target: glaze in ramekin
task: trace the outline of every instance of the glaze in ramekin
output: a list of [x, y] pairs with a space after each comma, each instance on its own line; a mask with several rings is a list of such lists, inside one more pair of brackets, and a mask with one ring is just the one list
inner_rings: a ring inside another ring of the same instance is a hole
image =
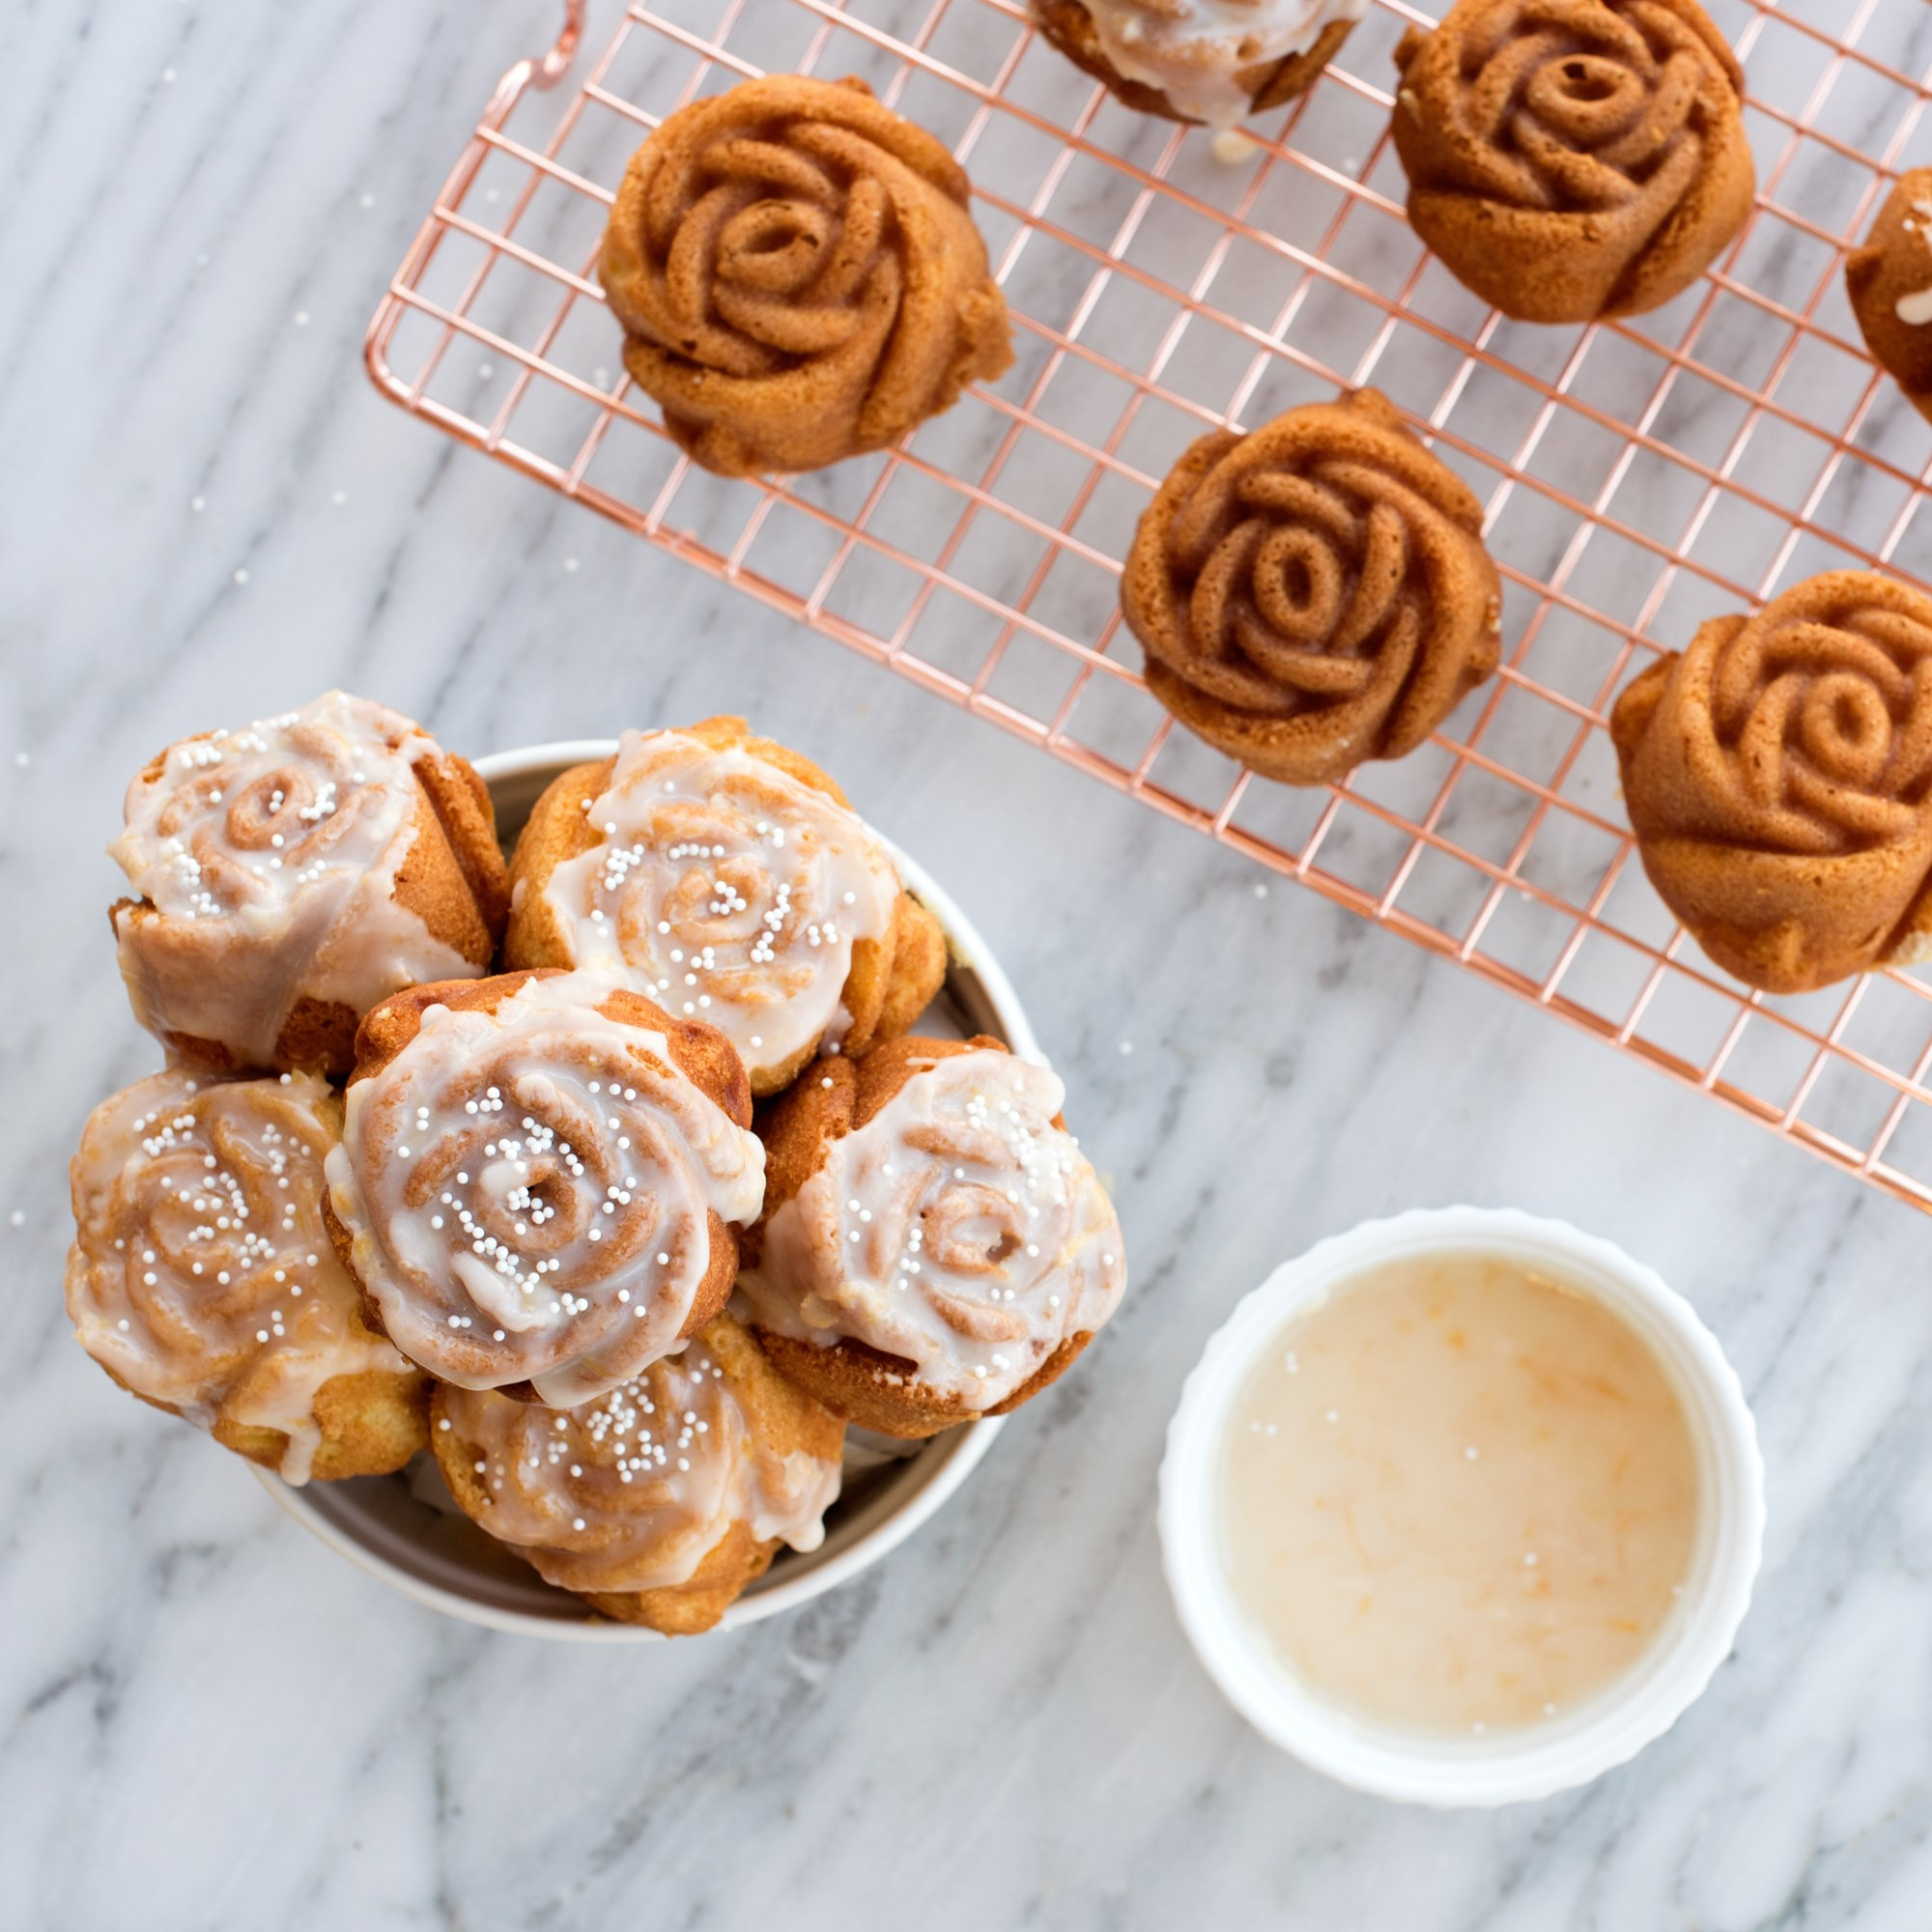
[[[1243, 1299], [1208, 1344], [1171, 1422], [1159, 1482], [1158, 1519], [1166, 1575], [1182, 1626], [1201, 1662], [1230, 1703], [1270, 1741], [1346, 1786], [1385, 1798], [1442, 1807], [1491, 1806], [1537, 1799], [1581, 1784], [1623, 1763], [1666, 1731], [1701, 1693], [1732, 1646], [1759, 1567], [1764, 1520], [1764, 1472], [1753, 1421], [1735, 1374], [1697, 1314], [1653, 1271], [1609, 1243], [1562, 1223], [1511, 1210], [1459, 1207], [1365, 1223], [1290, 1261]], [[1230, 1409], [1253, 1363], [1291, 1321], [1350, 1283], [1394, 1261], [1454, 1255], [1496, 1257], [1545, 1270], [1600, 1299], [1637, 1331], [1669, 1374], [1683, 1403], [1699, 1463], [1699, 1530], [1690, 1571], [1673, 1614], [1638, 1662], [1591, 1699], [1549, 1723], [1462, 1740], [1404, 1732], [1357, 1719], [1309, 1690], [1275, 1658], [1231, 1598], [1221, 1550], [1220, 1459]]]

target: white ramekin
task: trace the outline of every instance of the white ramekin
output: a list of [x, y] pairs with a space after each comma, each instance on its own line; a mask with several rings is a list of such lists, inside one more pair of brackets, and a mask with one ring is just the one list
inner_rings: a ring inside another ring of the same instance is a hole
[[[1729, 1653], [1759, 1566], [1764, 1520], [1764, 1474], [1754, 1425], [1735, 1374], [1694, 1311], [1655, 1273], [1609, 1243], [1561, 1223], [1511, 1210], [1463, 1208], [1406, 1212], [1322, 1241], [1246, 1296], [1208, 1344], [1172, 1420], [1160, 1476], [1158, 1517], [1166, 1575], [1181, 1623], [1201, 1662], [1234, 1707], [1269, 1740], [1347, 1786], [1385, 1798], [1443, 1807], [1491, 1806], [1546, 1797], [1583, 1783], [1623, 1763], [1672, 1726]], [[1594, 1699], [1546, 1725], [1465, 1740], [1415, 1736], [1357, 1719], [1299, 1685], [1231, 1599], [1221, 1547], [1220, 1460], [1230, 1409], [1252, 1365], [1287, 1323], [1348, 1282], [1400, 1259], [1476, 1254], [1518, 1260], [1595, 1294], [1637, 1330], [1670, 1374], [1684, 1403], [1698, 1459], [1701, 1521], [1690, 1573], [1667, 1626], [1635, 1667]]]
[[[426, 1457], [397, 1475], [292, 1488], [267, 1468], [253, 1471], [281, 1506], [330, 1548], [405, 1596], [458, 1619], [496, 1630], [557, 1639], [611, 1644], [662, 1641], [655, 1631], [595, 1619], [580, 1600], [553, 1586], [455, 1511]], [[782, 1549], [769, 1572], [725, 1611], [720, 1629], [737, 1628], [801, 1605], [876, 1563], [946, 1504], [989, 1450], [1005, 1420], [990, 1418], [945, 1432], [901, 1455], [853, 1442], [847, 1451], [847, 1493], [829, 1516], [824, 1544], [808, 1556]], [[953, 1032], [987, 1032], [1029, 1060], [1043, 1060], [1036, 1037], [1011, 983], [971, 923], [926, 870], [888, 841], [901, 876], [939, 921], [949, 941], [949, 977], [932, 1019], [943, 1013]], [[565, 769], [613, 754], [616, 740], [555, 742], [474, 760], [492, 794], [500, 836], [509, 843], [545, 787]]]

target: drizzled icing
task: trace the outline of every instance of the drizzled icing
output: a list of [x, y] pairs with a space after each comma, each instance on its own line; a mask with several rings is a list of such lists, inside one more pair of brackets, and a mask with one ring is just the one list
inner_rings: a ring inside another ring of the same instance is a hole
[[1227, 128], [1251, 112], [1251, 98], [1239, 79], [1240, 71], [1307, 52], [1330, 24], [1361, 19], [1367, 0], [1082, 0], [1110, 63], [1122, 75], [1159, 90], [1178, 112], [1216, 127]]
[[419, 789], [411, 766], [439, 749], [412, 721], [370, 701], [332, 691], [295, 712], [171, 746], [155, 771], [137, 776], [126, 794], [126, 828], [107, 850], [161, 918], [118, 917], [122, 969], [138, 1020], [156, 1035], [186, 1035], [222, 1042], [246, 1065], [270, 1065], [282, 1025], [299, 997], [343, 1004], [360, 1013], [394, 990], [429, 980], [476, 976], [478, 969], [392, 897], [397, 877], [413, 842]]
[[77, 1236], [68, 1258], [67, 1306], [83, 1348], [129, 1388], [212, 1431], [217, 1420], [278, 1431], [289, 1438], [279, 1471], [292, 1484], [306, 1481], [321, 1436], [312, 1409], [317, 1392], [334, 1377], [376, 1371], [406, 1374], [410, 1367], [396, 1350], [361, 1325], [359, 1294], [328, 1243], [320, 1215], [323, 1152], [333, 1133], [319, 1110], [331, 1098], [327, 1085], [309, 1075], [204, 1084], [179, 1068], [151, 1076], [101, 1104], [90, 1118], [71, 1170]]
[[703, 1020], [725, 1033], [753, 1076], [842, 1039], [851, 1020], [840, 1001], [857, 941], [880, 939], [890, 927], [899, 886], [886, 850], [853, 811], [745, 749], [717, 750], [678, 731], [625, 734], [606, 789], [586, 810], [601, 842], [555, 867], [544, 893], [579, 965], [611, 971], [676, 1014]]
[[1122, 1240], [1115, 1211], [1072, 1136], [1053, 1124], [1065, 1087], [1053, 1072], [995, 1049], [947, 1056], [914, 1074], [870, 1121], [829, 1146], [823, 1166], [769, 1218], [758, 1267], [740, 1278], [740, 1290], [756, 1324], [784, 1337], [828, 1346], [849, 1337], [914, 1364], [918, 1385], [979, 1410], [994, 1406], [1022, 1386], [1065, 1340], [1099, 1329], [1117, 1306], [1125, 1285]]
[[822, 1516], [839, 1492], [840, 1459], [796, 1450], [783, 1453], [758, 1438], [722, 1366], [700, 1339], [596, 1401], [560, 1413], [492, 1394], [446, 1388], [439, 1398], [440, 1415], [466, 1450], [475, 1450], [475, 1483], [488, 1503], [478, 1520], [499, 1540], [518, 1546], [547, 1581], [578, 1592], [626, 1592], [684, 1584], [735, 1522], [746, 1522], [755, 1542], [782, 1540], [801, 1552], [816, 1548], [823, 1539]]
[[[1909, 326], [1919, 327], [1932, 322], [1932, 286], [1898, 297], [1894, 306], [1896, 316]], [[1932, 200], [1917, 199], [1912, 204], [1917, 220], [1907, 220], [1903, 225], [1910, 231], [1915, 229], [1932, 244], [1932, 232], [1927, 229], [1932, 223]]]
[[472, 1390], [529, 1379], [543, 1402], [564, 1408], [608, 1391], [675, 1346], [710, 1264], [709, 1213], [740, 1225], [756, 1218], [763, 1193], [763, 1148], [672, 1063], [665, 1036], [598, 1012], [609, 982], [585, 973], [531, 980], [491, 1012], [430, 1007], [414, 1038], [379, 1071], [349, 1086], [343, 1142], [327, 1159], [332, 1208], [352, 1237], [352, 1264], [398, 1348], [436, 1376]]

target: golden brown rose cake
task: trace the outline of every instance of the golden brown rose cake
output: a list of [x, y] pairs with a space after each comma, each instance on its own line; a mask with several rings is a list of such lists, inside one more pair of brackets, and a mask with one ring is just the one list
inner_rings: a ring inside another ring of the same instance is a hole
[[744, 1060], [754, 1096], [781, 1092], [823, 1046], [852, 1054], [907, 1032], [946, 976], [946, 942], [936, 920], [900, 885], [890, 854], [824, 772], [789, 748], [752, 734], [742, 718], [717, 717], [676, 731], [626, 732], [615, 757], [567, 770], [540, 797], [515, 849], [505, 959], [510, 967], [584, 967], [607, 973], [681, 1015], [718, 1027]]
[[528, 1561], [549, 1582], [581, 1595], [603, 1615], [677, 1635], [704, 1632], [768, 1567], [781, 1543], [806, 1552], [822, 1543], [822, 1515], [839, 1493], [843, 1424], [776, 1374], [752, 1339], [731, 1318], [720, 1316], [684, 1349], [594, 1401], [562, 1412], [442, 1384], [436, 1393], [431, 1440], [451, 1493], [468, 1516]]
[[1610, 724], [1643, 867], [1659, 894], [1715, 961], [1751, 985], [1775, 992], [1805, 991], [1881, 964], [1913, 962], [1932, 952], [1932, 598], [1876, 574], [1839, 571], [1802, 582], [1752, 615], [1715, 618], [1703, 624], [1688, 649], [1650, 666], [1618, 697]]
[[1499, 661], [1500, 582], [1480, 539], [1482, 509], [1469, 490], [1413, 438], [1379, 393], [1363, 389], [1334, 404], [1296, 408], [1248, 435], [1218, 432], [1197, 440], [1172, 471], [1139, 525], [1122, 576], [1122, 611], [1146, 650], [1151, 692], [1191, 730], [1255, 771], [1291, 784], [1336, 781], [1365, 758], [1395, 758], [1415, 748]]
[[507, 911], [508, 884], [487, 788], [467, 761], [446, 753], [411, 720], [368, 700], [332, 691], [289, 714], [180, 741], [152, 760], [128, 788], [125, 830], [109, 848], [137, 895], [110, 909], [134, 1016], [178, 1055], [216, 1072], [288, 1066], [339, 1075], [351, 1066], [358, 1020], [380, 999], [413, 982], [487, 972]]
[[568, 1406], [604, 1393], [683, 1344], [724, 1304], [737, 1266], [737, 1228], [754, 1221], [763, 1200], [763, 1151], [752, 1132], [749, 1083], [734, 1051], [716, 1029], [672, 1017], [642, 996], [589, 974], [530, 972], [412, 988], [374, 1008], [359, 1033], [357, 1066], [346, 1094], [343, 1138], [327, 1158], [328, 1233], [384, 1330], [404, 1353], [440, 1379]]
[[91, 1115], [70, 1171], [76, 1234], [66, 1267], [67, 1307], [82, 1346], [122, 1387], [207, 1431], [225, 1447], [277, 1471], [291, 1484], [382, 1473], [400, 1467], [423, 1445], [427, 1380], [363, 1321], [360, 1297], [325, 1236], [320, 1202], [325, 1152], [339, 1133], [342, 1104], [325, 1083], [307, 1074], [225, 1082], [171, 1067], [110, 1097]]
[[1743, 75], [1728, 46], [1695, 0], [1459, 0], [1437, 29], [1410, 29], [1396, 50], [1400, 80], [1392, 132], [1409, 182], [1408, 214], [1415, 231], [1460, 280], [1485, 299], [1519, 320], [1563, 324], [1646, 311], [1670, 299], [1699, 275], [1743, 227], [1754, 194], [1754, 169], [1742, 117]]
[[853, 1424], [909, 1438], [1020, 1406], [1062, 1376], [1118, 1306], [1127, 1279], [1121, 1230], [1112, 1206], [1059, 1113], [1065, 1091], [1057, 1076], [983, 1037], [967, 1041], [905, 1038], [880, 1046], [860, 1061], [822, 1059], [759, 1123], [770, 1160], [765, 1217], [748, 1239], [739, 1301], [776, 1367], [798, 1386]]
[[1043, 38], [1135, 111], [1223, 127], [1283, 104], [1307, 89], [1338, 52], [1363, 11], [1366, 0], [1034, 0], [1032, 14]]
[[1902, 175], [1886, 201], [1863, 245], [1851, 253], [1846, 264], [1847, 288], [1854, 312], [1873, 359], [1893, 376], [1914, 407], [1932, 419], [1932, 168], [1918, 168]]
[[952, 405], [968, 383], [998, 377], [1012, 361], [1006, 307], [970, 212], [967, 176], [938, 140], [875, 100], [864, 83], [774, 74], [674, 111], [634, 156], [617, 195], [602, 250], [601, 280], [626, 334], [625, 364], [634, 380], [663, 407], [668, 430], [697, 464], [724, 475], [807, 470], [883, 446]]

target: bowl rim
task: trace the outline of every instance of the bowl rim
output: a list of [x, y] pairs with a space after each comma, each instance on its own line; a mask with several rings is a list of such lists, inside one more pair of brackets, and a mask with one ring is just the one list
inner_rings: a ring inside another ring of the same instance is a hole
[[[750, 1590], [728, 1607], [712, 1634], [753, 1624], [797, 1607], [852, 1578], [889, 1554], [947, 1504], [989, 1452], [1009, 1418], [992, 1415], [930, 1438], [903, 1462], [907, 1471], [923, 1466], [928, 1473], [837, 1554], [777, 1583]], [[250, 1463], [257, 1480], [285, 1511], [320, 1541], [406, 1598], [463, 1622], [504, 1633], [573, 1642], [633, 1643], [669, 1640], [656, 1630], [599, 1619], [586, 1609], [582, 1619], [543, 1617], [466, 1597], [413, 1574], [356, 1537], [320, 1500], [317, 1486], [292, 1487], [273, 1470]], [[1004, 968], [977, 927], [932, 873], [874, 826], [903, 880], [939, 920], [949, 942], [949, 972], [965, 968], [979, 980], [1011, 1051], [1040, 1065], [1047, 1064], [1028, 1016]], [[609, 758], [619, 749], [616, 738], [582, 738], [514, 748], [469, 760], [492, 790], [500, 781], [555, 776], [574, 765]]]
[[[1765, 1519], [1764, 1467], [1752, 1416], [1734, 1370], [1702, 1319], [1656, 1272], [1605, 1239], [1517, 1209], [1452, 1207], [1366, 1221], [1285, 1263], [1241, 1300], [1208, 1342], [1171, 1420], [1158, 1480], [1157, 1522], [1166, 1577], [1182, 1629], [1202, 1664], [1232, 1706], [1272, 1743], [1347, 1787], [1387, 1799], [1442, 1808], [1487, 1807], [1543, 1798], [1587, 1782], [1628, 1760], [1676, 1723], [1730, 1652], [1761, 1561]], [[1218, 1549], [1220, 1452], [1228, 1412], [1258, 1357], [1289, 1321], [1378, 1265], [1402, 1256], [1480, 1252], [1541, 1262], [1627, 1320], [1672, 1375], [1699, 1453], [1700, 1544], [1681, 1605], [1646, 1652], [1625, 1673], [1568, 1717], [1465, 1745], [1360, 1721], [1294, 1682], [1232, 1602]]]

